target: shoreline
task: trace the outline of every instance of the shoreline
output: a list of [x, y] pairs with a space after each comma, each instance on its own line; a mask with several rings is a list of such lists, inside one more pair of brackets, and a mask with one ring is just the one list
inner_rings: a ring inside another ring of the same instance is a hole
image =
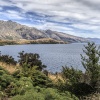
[[30, 44], [70, 44], [68, 42], [60, 41], [49, 38], [43, 38], [43, 39], [29, 40], [22, 39], [18, 40], [0, 40], [0, 46], [9, 45], [17, 45]]

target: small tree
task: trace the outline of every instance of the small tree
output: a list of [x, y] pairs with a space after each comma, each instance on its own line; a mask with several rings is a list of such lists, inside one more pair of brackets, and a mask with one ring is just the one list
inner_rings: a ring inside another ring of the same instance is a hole
[[[90, 84], [93, 88], [97, 90], [100, 89], [98, 83], [100, 84], [100, 62], [99, 64], [100, 58], [99, 60], [100, 56], [100, 53], [99, 48], [96, 47], [95, 43], [88, 43], [88, 45], [83, 47], [85, 47], [85, 50], [82, 51], [86, 54], [86, 56], [82, 56], [81, 54], [82, 64], [83, 65], [85, 69], [87, 74], [89, 75], [90, 79]], [[100, 90], [99, 91], [100, 93]]]
[[46, 66], [42, 64], [41, 60], [39, 60], [40, 56], [38, 54], [30, 53], [24, 53], [24, 51], [20, 52], [18, 57], [20, 58], [18, 62], [19, 62], [19, 63], [23, 68], [25, 65], [29, 68], [31, 68], [35, 66], [39, 66], [36, 68], [41, 71], [43, 68], [46, 68]]
[[63, 70], [62, 69], [63, 77], [67, 80], [65, 81], [71, 85], [76, 84], [80, 82], [83, 74], [82, 71], [75, 69], [72, 67], [71, 68], [67, 67], [63, 67], [62, 66]]
[[2, 55], [0, 50], [0, 62], [1, 62], [11, 65], [9, 64], [16, 65], [17, 64], [17, 60], [16, 62], [13, 57], [8, 55]]

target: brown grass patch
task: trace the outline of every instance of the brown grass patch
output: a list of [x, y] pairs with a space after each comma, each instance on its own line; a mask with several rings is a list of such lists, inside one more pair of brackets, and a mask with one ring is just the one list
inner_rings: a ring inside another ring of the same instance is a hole
[[64, 84], [65, 82], [65, 81], [62, 74], [60, 73], [55, 74], [49, 73], [48, 72], [48, 77], [55, 83], [59, 81], [59, 80], [63, 82]]
[[13, 65], [9, 64], [11, 65], [1, 62], [0, 61], [0, 66], [6, 70], [10, 73], [12, 74], [13, 73], [19, 69], [19, 66], [17, 65]]

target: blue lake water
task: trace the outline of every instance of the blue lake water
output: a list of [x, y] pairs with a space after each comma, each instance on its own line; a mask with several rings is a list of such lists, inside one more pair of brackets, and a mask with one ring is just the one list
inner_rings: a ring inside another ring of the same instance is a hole
[[17, 60], [18, 60], [17, 55], [18, 57], [18, 52], [23, 51], [27, 52], [28, 53], [38, 53], [40, 56], [41, 61], [42, 59], [43, 64], [47, 65], [47, 69], [52, 72], [57, 72], [61, 71], [63, 65], [64, 66], [68, 66], [68, 67], [72, 66], [77, 69], [84, 70], [84, 69], [81, 63], [81, 59], [80, 54], [84, 54], [83, 53], [82, 49], [84, 48], [83, 43], [78, 43], [76, 44], [36, 44], [20, 45], [12, 45], [0, 46], [0, 50], [2, 54], [7, 54], [12, 56]]

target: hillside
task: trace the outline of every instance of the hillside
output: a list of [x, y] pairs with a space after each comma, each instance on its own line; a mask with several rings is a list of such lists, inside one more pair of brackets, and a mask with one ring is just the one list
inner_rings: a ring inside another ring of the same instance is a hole
[[100, 38], [88, 38], [88, 40], [96, 43], [100, 43]]
[[86, 39], [79, 37], [78, 37], [71, 35], [55, 31], [49, 30], [40, 30], [33, 27], [30, 27], [23, 25], [20, 24], [12, 21], [0, 21], [0, 39], [3, 40], [19, 40], [23, 39], [28, 40], [33, 40], [45, 38], [50, 38], [54, 40], [60, 41], [73, 43], [74, 42], [82, 42], [86, 41]]

